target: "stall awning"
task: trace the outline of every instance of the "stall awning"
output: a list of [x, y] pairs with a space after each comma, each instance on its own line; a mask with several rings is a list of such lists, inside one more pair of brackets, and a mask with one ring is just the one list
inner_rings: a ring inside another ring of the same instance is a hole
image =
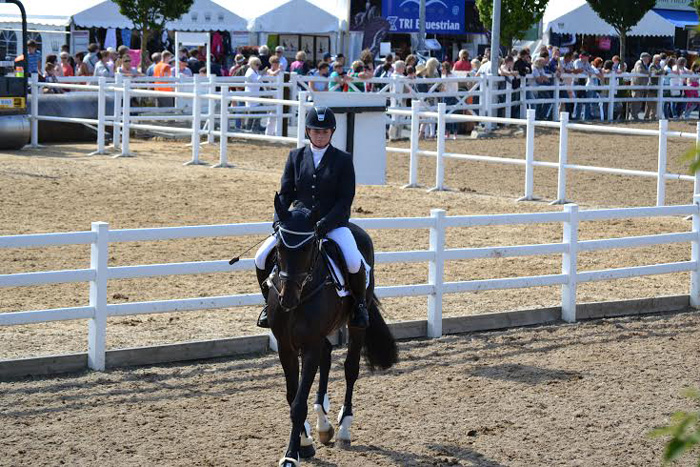
[[675, 27], [684, 28], [698, 26], [700, 23], [697, 13], [694, 11], [687, 11], [663, 9], [654, 9], [653, 11], [669, 22], [675, 25]]

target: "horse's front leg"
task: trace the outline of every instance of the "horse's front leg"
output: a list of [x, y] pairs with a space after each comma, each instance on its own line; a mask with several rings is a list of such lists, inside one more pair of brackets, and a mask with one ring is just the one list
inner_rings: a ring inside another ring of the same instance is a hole
[[338, 418], [339, 429], [337, 436], [337, 443], [340, 448], [350, 448], [351, 442], [350, 427], [353, 421], [352, 401], [354, 385], [359, 375], [361, 351], [364, 343], [365, 331], [364, 329], [349, 328], [349, 339], [347, 356], [344, 365], [346, 384], [346, 390], [344, 404], [339, 413]]
[[327, 338], [323, 340], [320, 359], [319, 376], [319, 384], [317, 396], [314, 406], [314, 410], [317, 415], [317, 422], [316, 427], [319, 437], [320, 442], [325, 445], [329, 445], [334, 435], [334, 429], [328, 418], [328, 414], [330, 407], [329, 399], [327, 394], [330, 366], [331, 368], [331, 358], [332, 346]]
[[282, 467], [298, 467], [302, 451], [302, 433], [308, 436], [311, 433], [306, 433], [305, 423], [308, 412], [307, 400], [317, 371], [319, 366], [320, 352], [320, 345], [307, 346], [302, 349], [302, 369], [301, 380], [296, 394], [290, 405], [290, 415], [292, 426], [288, 448], [284, 456], [278, 464]]

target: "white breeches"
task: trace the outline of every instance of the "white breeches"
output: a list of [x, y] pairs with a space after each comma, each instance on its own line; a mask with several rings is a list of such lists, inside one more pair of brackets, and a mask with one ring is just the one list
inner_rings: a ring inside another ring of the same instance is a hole
[[[348, 271], [352, 274], [357, 273], [360, 269], [362, 262], [362, 256], [358, 249], [354, 238], [350, 230], [346, 227], [340, 227], [330, 231], [326, 236], [338, 244], [342, 252], [348, 267]], [[276, 237], [273, 235], [264, 242], [257, 251], [255, 257], [255, 264], [258, 269], [264, 269], [267, 258], [270, 253], [274, 248], [276, 243]]]

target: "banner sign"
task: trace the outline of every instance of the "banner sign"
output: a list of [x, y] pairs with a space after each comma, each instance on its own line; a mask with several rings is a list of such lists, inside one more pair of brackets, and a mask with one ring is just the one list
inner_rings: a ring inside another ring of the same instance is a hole
[[[437, 34], [460, 34], [465, 32], [465, 0], [426, 0], [426, 16], [425, 25], [426, 33]], [[389, 32], [404, 33], [419, 32], [419, 0], [383, 0], [382, 5], [383, 16], [390, 24]]]

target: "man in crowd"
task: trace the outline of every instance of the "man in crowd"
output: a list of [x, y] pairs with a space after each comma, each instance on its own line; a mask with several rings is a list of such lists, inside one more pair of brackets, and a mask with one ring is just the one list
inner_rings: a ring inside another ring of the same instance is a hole
[[278, 57], [281, 70], [285, 73], [288, 69], [288, 62], [286, 58], [285, 56], [284, 58], [284, 50], [285, 50], [283, 46], [277, 46], [275, 50], [275, 55]]
[[[631, 83], [635, 86], [649, 86], [649, 81], [651, 56], [648, 52], [643, 52], [633, 68], [632, 73], [639, 75], [632, 78]], [[631, 102], [630, 109], [630, 118], [636, 121], [639, 120], [639, 113], [642, 111], [643, 101]], [[632, 92], [632, 98], [642, 99], [647, 97], [647, 91], [643, 89], [634, 89]]]
[[147, 69], [146, 74], [148, 76], [154, 76], [154, 71], [157, 64], [161, 62], [162, 56], [161, 58], [161, 53], [157, 52], [156, 52], [151, 55], [151, 60], [152, 62]]
[[94, 76], [103, 77], [109, 78], [114, 77], [113, 71], [109, 68], [108, 63], [111, 58], [111, 55], [108, 51], [104, 50], [98, 53], [99, 60], [96, 64], [94, 70]]
[[29, 40], [27, 43], [28, 57], [27, 56], [28, 65], [28, 69], [27, 71], [28, 75], [35, 74], [42, 75], [40, 68], [41, 62], [41, 53], [37, 49], [37, 43], [33, 40]]

